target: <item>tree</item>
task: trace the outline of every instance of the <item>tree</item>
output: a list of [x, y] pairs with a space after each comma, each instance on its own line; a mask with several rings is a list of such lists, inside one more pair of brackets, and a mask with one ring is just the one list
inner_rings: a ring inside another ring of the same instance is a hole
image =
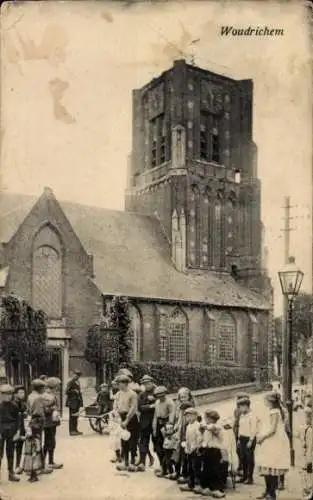
[[101, 338], [101, 328], [99, 324], [94, 324], [88, 330], [86, 339], [85, 356], [86, 360], [92, 364], [94, 364], [96, 369], [96, 378], [98, 384], [102, 382], [102, 378], [103, 376], [102, 372], [103, 362], [103, 352]]
[[106, 378], [110, 379], [116, 370], [117, 367], [123, 364], [127, 366], [131, 359], [131, 348], [129, 307], [128, 298], [120, 296], [114, 296], [108, 309], [108, 315], [100, 320], [99, 324], [95, 324], [90, 327], [87, 333], [86, 339], [85, 356], [86, 360], [96, 366], [96, 378], [98, 384], [103, 381], [104, 375], [103, 370], [105, 364], [106, 374]]
[[298, 341], [302, 336], [306, 339], [310, 338], [312, 334], [312, 295], [303, 293], [297, 296], [294, 301], [293, 318], [293, 340], [296, 345]]
[[1, 309], [1, 319], [0, 324], [1, 330], [0, 343], [2, 354], [4, 358], [8, 375], [16, 382], [22, 382], [28, 385], [31, 372], [37, 373], [39, 361], [47, 356], [47, 318], [44, 312], [39, 310], [35, 310], [24, 300], [12, 294], [2, 296]]
[[117, 329], [118, 338], [118, 342], [119, 352], [118, 361], [119, 365], [126, 364], [130, 363], [131, 359], [132, 346], [131, 342], [130, 327], [129, 305], [128, 298], [124, 296], [115, 296], [112, 300], [109, 311], [109, 322], [111, 327]]

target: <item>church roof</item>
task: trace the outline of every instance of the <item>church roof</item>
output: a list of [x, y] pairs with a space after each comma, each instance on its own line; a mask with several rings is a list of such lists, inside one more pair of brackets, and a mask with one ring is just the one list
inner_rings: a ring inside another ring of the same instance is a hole
[[[257, 309], [269, 309], [269, 305], [262, 296], [237, 283], [229, 274], [224, 276], [208, 271], [182, 273], [177, 271], [171, 261], [169, 244], [156, 218], [127, 212], [111, 210], [68, 202], [58, 201], [61, 207], [85, 249], [94, 258], [94, 282], [103, 294], [123, 294], [131, 297], [183, 301], [221, 306]], [[38, 199], [34, 197], [6, 192], [1, 195], [0, 206], [0, 243], [8, 242]]]

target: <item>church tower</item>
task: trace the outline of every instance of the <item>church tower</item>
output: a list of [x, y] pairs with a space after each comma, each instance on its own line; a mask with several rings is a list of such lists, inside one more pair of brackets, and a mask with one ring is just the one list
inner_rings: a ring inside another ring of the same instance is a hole
[[133, 91], [133, 122], [132, 151], [129, 166], [128, 185], [125, 196], [125, 207], [127, 211], [157, 216], [171, 244], [173, 263], [179, 271], [189, 272], [196, 270], [232, 273], [236, 278], [257, 289], [261, 270], [260, 182], [257, 178], [257, 150], [252, 138], [252, 116], [253, 82], [249, 80], [234, 80], [188, 64], [183, 60], [177, 60], [172, 67], [140, 89]]

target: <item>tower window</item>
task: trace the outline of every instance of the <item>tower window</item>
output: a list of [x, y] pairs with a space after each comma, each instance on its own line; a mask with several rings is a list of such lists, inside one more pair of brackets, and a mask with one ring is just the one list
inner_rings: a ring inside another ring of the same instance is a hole
[[220, 142], [218, 124], [216, 119], [213, 119], [213, 121], [211, 131], [211, 144], [210, 159], [214, 162], [219, 163], [220, 159]]
[[162, 116], [160, 122], [160, 130], [161, 134], [160, 139], [160, 162], [161, 164], [165, 162], [166, 160], [166, 136], [165, 121], [164, 116]]
[[220, 124], [218, 119], [212, 115], [206, 113], [202, 113], [200, 120], [200, 159], [204, 161], [211, 162], [220, 163]]
[[151, 147], [151, 166], [154, 167], [156, 166], [157, 162], [157, 119], [154, 119], [151, 123], [152, 138]]
[[166, 161], [166, 144], [167, 140], [166, 133], [166, 128], [165, 119], [164, 115], [161, 115], [151, 120], [150, 124], [151, 130], [151, 164], [152, 168], [158, 166]]
[[208, 146], [208, 142], [207, 123], [207, 119], [206, 115], [201, 117], [200, 130], [200, 159], [207, 161]]

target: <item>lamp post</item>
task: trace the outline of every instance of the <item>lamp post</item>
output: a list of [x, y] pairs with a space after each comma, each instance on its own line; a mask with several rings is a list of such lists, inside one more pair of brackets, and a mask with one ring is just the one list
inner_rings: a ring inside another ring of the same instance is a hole
[[287, 395], [285, 403], [288, 409], [290, 428], [290, 460], [291, 466], [294, 466], [295, 460], [295, 454], [293, 446], [293, 412], [292, 389], [292, 342], [293, 344], [292, 333], [293, 307], [295, 298], [298, 294], [301, 286], [304, 274], [296, 265], [294, 257], [289, 257], [289, 263], [285, 265], [279, 273], [278, 273], [282, 291], [288, 302], [287, 322], [286, 341], [287, 347], [286, 370], [286, 387], [283, 392]]

